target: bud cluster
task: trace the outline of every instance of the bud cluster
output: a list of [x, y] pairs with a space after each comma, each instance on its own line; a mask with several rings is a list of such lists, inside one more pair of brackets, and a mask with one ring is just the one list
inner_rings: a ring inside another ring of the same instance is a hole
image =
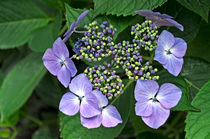
[[112, 99], [112, 98], [117, 96], [122, 93], [123, 93], [124, 84], [123, 84], [121, 79], [116, 73], [114, 70], [111, 70], [111, 65], [109, 64], [106, 66], [101, 66], [103, 65], [98, 66], [96, 65], [92, 67], [87, 67], [84, 72], [85, 74], [89, 79], [94, 86], [94, 89], [100, 90], [108, 99]]
[[133, 43], [138, 46], [141, 47], [142, 47], [146, 50], [150, 51], [154, 50], [157, 46], [158, 32], [157, 27], [156, 25], [151, 22], [153, 21], [148, 20], [144, 21], [140, 26], [140, 24], [136, 24], [135, 26], [132, 26], [131, 31], [131, 35], [134, 35]]

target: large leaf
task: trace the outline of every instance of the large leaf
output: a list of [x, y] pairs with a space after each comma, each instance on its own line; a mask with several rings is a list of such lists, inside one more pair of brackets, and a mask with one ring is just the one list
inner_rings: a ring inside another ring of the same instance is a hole
[[1, 0], [0, 3], [0, 33], [1, 31], [0, 38], [0, 49], [17, 47], [27, 42], [30, 36], [31, 31], [32, 31], [47, 24], [50, 19], [39, 7], [32, 2], [28, 0], [17, 0], [19, 1], [13, 0]]
[[0, 89], [0, 107], [1, 119], [5, 119], [16, 111], [25, 103], [40, 80], [46, 72], [41, 59], [42, 55], [36, 53], [32, 53], [15, 65], [5, 78]]
[[174, 84], [182, 90], [182, 96], [178, 104], [173, 108], [171, 109], [174, 110], [184, 111], [189, 110], [198, 110], [192, 106], [191, 103], [189, 96], [189, 89], [187, 84], [183, 79], [183, 78], [179, 76], [177, 77], [175, 77], [167, 72], [163, 71], [159, 72], [158, 74], [160, 77], [159, 81], [158, 81], [160, 86], [164, 83], [172, 83]]
[[129, 15], [135, 15], [134, 11], [136, 10], [147, 9], [151, 10], [156, 8], [166, 2], [168, 0], [94, 0], [94, 10], [96, 15], [101, 14], [105, 14], [103, 13], [110, 14], [116, 14], [117, 16], [122, 15], [126, 16]]
[[78, 113], [76, 116], [69, 116], [62, 114], [60, 114], [60, 124], [61, 136], [65, 139], [72, 139], [76, 138], [87, 139], [110, 139], [116, 137], [121, 131], [124, 127], [128, 119], [128, 117], [130, 113], [132, 101], [132, 97], [131, 97], [133, 93], [134, 87], [131, 80], [126, 84], [124, 94], [121, 95], [114, 103], [120, 113], [123, 120], [123, 123], [113, 128], [108, 128], [102, 127], [102, 126], [96, 129], [88, 129], [82, 126], [80, 122], [80, 117]]
[[200, 112], [189, 112], [186, 119], [186, 129], [185, 127], [186, 134], [186, 138], [189, 139], [204, 139], [210, 132], [210, 111], [210, 90], [210, 81], [208, 81], [200, 90], [192, 102], [192, 105], [199, 108], [202, 111]]
[[39, 129], [33, 134], [32, 139], [52, 139], [52, 136], [49, 130], [50, 129], [45, 128], [41, 128]]
[[208, 0], [177, 0], [179, 3], [189, 9], [203, 17], [206, 21], [207, 23], [208, 21], [208, 16], [210, 8], [210, 1]]
[[181, 74], [183, 76], [185, 80], [188, 84], [190, 88], [190, 96], [192, 99], [199, 90], [210, 78], [210, 63], [207, 62], [202, 60], [203, 59], [189, 58], [189, 57], [184, 59], [184, 63], [183, 68]]

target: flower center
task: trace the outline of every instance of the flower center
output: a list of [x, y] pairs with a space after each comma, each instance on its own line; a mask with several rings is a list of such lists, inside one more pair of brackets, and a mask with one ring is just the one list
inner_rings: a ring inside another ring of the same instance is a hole
[[169, 49], [164, 51], [166, 52], [167, 56], [168, 55], [172, 54], [171, 50]]
[[65, 61], [61, 60], [63, 61], [60, 61], [61, 66], [65, 65]]
[[152, 100], [154, 102], [158, 102], [157, 98], [155, 97], [153, 97]]

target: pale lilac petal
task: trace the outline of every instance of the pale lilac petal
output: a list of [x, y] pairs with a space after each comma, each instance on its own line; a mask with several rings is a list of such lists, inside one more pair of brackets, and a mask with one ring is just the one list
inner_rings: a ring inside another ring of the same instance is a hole
[[98, 101], [98, 104], [100, 108], [104, 107], [108, 105], [108, 100], [105, 95], [103, 95], [101, 91], [95, 90], [92, 92], [94, 94]]
[[156, 97], [157, 99], [164, 108], [169, 109], [177, 105], [182, 95], [182, 93], [181, 89], [176, 86], [176, 85], [169, 83], [164, 83], [160, 88]]
[[63, 40], [59, 37], [60, 38], [56, 39], [53, 45], [53, 51], [55, 55], [61, 59], [65, 60], [66, 57], [69, 57], [69, 53], [68, 49], [65, 44]]
[[73, 33], [71, 32], [73, 32], [75, 27], [76, 27], [75, 25], [75, 21], [73, 21], [69, 29], [63, 36], [63, 37], [70, 36], [68, 35]]
[[77, 19], [76, 24], [77, 27], [83, 19], [84, 19], [87, 14], [88, 14], [89, 10], [87, 10], [82, 13], [80, 15]]
[[97, 115], [101, 114], [101, 110], [98, 106], [97, 100], [95, 96], [93, 95], [88, 94], [88, 95], [83, 98], [82, 99], [80, 107], [80, 113], [83, 117], [88, 118], [93, 117]]
[[70, 58], [66, 58], [65, 60], [66, 62], [66, 66], [70, 72], [71, 73], [71, 77], [74, 77], [76, 75], [77, 71], [76, 67], [74, 63]]
[[164, 48], [165, 47], [159, 46], [161, 47], [158, 46], [155, 51], [154, 61], [155, 60], [159, 62], [159, 63], [164, 64], [167, 62], [166, 52]]
[[167, 60], [166, 64], [163, 65], [164, 68], [168, 70], [168, 72], [175, 76], [179, 76], [178, 75], [181, 71], [183, 64], [183, 58], [178, 58], [176, 57], [172, 54], [171, 53], [168, 57], [168, 62]]
[[156, 16], [162, 18], [173, 18], [173, 17], [166, 14], [162, 14], [158, 12], [154, 12], [150, 10], [138, 10], [136, 11], [135, 12], [135, 13], [141, 15], [142, 16], [149, 17], [153, 16], [154, 18]]
[[142, 120], [150, 127], [156, 129], [163, 125], [165, 123], [169, 116], [170, 112], [170, 110], [165, 109], [161, 106], [159, 102], [154, 102], [153, 106], [153, 110], [152, 115], [151, 115], [147, 117], [142, 116]]
[[67, 88], [69, 86], [70, 80], [71, 77], [70, 72], [66, 67], [67, 66], [62, 66], [62, 67], [58, 73], [57, 76], [58, 80], [60, 81], [63, 86]]
[[102, 116], [100, 115], [98, 115], [90, 118], [86, 118], [82, 116], [80, 116], [81, 122], [81, 124], [85, 127], [89, 129], [93, 128], [97, 128], [100, 127], [100, 126], [102, 122]]
[[183, 31], [184, 29], [184, 27], [180, 24], [174, 20], [172, 19], [167, 18], [163, 20], [166, 20], [163, 22], [162, 23], [161, 27], [162, 26], [174, 26], [180, 30]]
[[171, 51], [176, 57], [181, 58], [185, 55], [187, 48], [187, 44], [183, 39], [179, 38], [175, 38], [175, 43], [173, 47], [172, 46]]
[[61, 64], [60, 66], [59, 60], [54, 54], [51, 48], [48, 48], [45, 52], [42, 58], [44, 65], [51, 74], [55, 76], [57, 75], [59, 70], [61, 69]]
[[[159, 37], [157, 43], [157, 49], [160, 49], [163, 50], [161, 49], [168, 50], [173, 46], [175, 42], [175, 38], [174, 38], [173, 34], [165, 30], [163, 31], [162, 32]], [[161, 48], [158, 48], [159, 47]]]
[[136, 115], [141, 116], [150, 116], [152, 113], [152, 104], [150, 103], [153, 103], [152, 100], [143, 100], [141, 101], [137, 101], [137, 103], [135, 105], [135, 109]]
[[79, 111], [80, 101], [77, 96], [72, 93], [66, 93], [62, 96], [59, 106], [59, 110], [65, 114], [68, 115], [72, 116], [73, 115], [74, 115]]
[[86, 95], [84, 94], [87, 93], [91, 93], [92, 91], [92, 85], [88, 78], [84, 75], [86, 74], [82, 74], [84, 73], [78, 75], [72, 79], [70, 84], [69, 87], [70, 91], [71, 91], [77, 95], [81, 97]]
[[134, 92], [135, 98], [138, 101], [146, 101], [154, 97], [157, 92], [159, 88], [159, 86], [157, 82], [153, 80], [139, 80], [141, 79], [137, 80], [137, 81]]
[[114, 127], [118, 125], [120, 123], [122, 123], [122, 119], [120, 115], [120, 114], [116, 108], [117, 107], [115, 107], [111, 105], [108, 106], [102, 110], [102, 125], [105, 127]]

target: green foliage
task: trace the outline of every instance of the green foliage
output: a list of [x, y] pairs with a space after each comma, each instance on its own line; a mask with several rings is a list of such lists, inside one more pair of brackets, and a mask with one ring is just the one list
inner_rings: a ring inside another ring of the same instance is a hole
[[208, 22], [208, 18], [210, 7], [210, 1], [208, 0], [177, 0], [180, 4], [184, 6], [190, 10], [191, 10], [196, 13], [203, 17], [204, 18], [206, 22]]
[[9, 127], [13, 126], [18, 122], [19, 118], [19, 112], [15, 112], [15, 113], [8, 117], [9, 118], [4, 119], [4, 121], [0, 121], [0, 127]]
[[33, 134], [32, 139], [52, 139], [52, 136], [50, 132], [47, 128], [41, 128], [39, 129]]
[[0, 129], [0, 137], [3, 138], [8, 138], [10, 136], [11, 132], [9, 129]]
[[31, 31], [32, 31], [45, 25], [51, 20], [39, 7], [32, 2], [28, 0], [21, 0], [17, 1], [11, 0], [4, 0], [0, 1], [0, 32], [1, 30], [0, 39], [0, 49], [3, 49], [17, 47], [25, 43], [29, 40]]
[[113, 105], [115, 105], [121, 115], [123, 122], [123, 123], [118, 125], [118, 126], [111, 128], [100, 127], [96, 129], [88, 129], [82, 126], [80, 122], [80, 117], [78, 113], [76, 116], [69, 116], [62, 114], [60, 114], [60, 124], [61, 136], [65, 139], [79, 138], [96, 139], [107, 139], [116, 137], [122, 130], [124, 127], [128, 119], [130, 112], [133, 100], [131, 99], [133, 94], [134, 89], [134, 85], [132, 81], [128, 81], [130, 82], [123, 80], [128, 84], [126, 84], [124, 93], [115, 101]]
[[45, 73], [46, 71], [44, 67], [41, 59], [42, 55], [36, 53], [32, 53], [15, 65], [5, 78], [1, 86], [0, 91], [0, 107], [1, 119], [5, 119], [6, 118], [18, 110], [27, 100], [30, 96], [36, 86]]
[[208, 81], [200, 90], [197, 94], [192, 102], [192, 105], [199, 108], [202, 111], [200, 112], [190, 112], [187, 114], [186, 123], [186, 129], [185, 127], [186, 134], [186, 138], [191, 139], [203, 139], [207, 137], [207, 134], [209, 137], [210, 131], [210, 118], [209, 120], [210, 114], [210, 100], [209, 102], [210, 94], [210, 81]]
[[112, 14], [112, 15], [116, 14], [117, 16], [121, 15], [125, 16], [130, 15], [135, 15], [134, 11], [137, 10], [147, 9], [152, 10], [160, 6], [168, 0], [165, 0], [130, 0], [94, 0], [94, 12], [96, 15], [101, 14]]

